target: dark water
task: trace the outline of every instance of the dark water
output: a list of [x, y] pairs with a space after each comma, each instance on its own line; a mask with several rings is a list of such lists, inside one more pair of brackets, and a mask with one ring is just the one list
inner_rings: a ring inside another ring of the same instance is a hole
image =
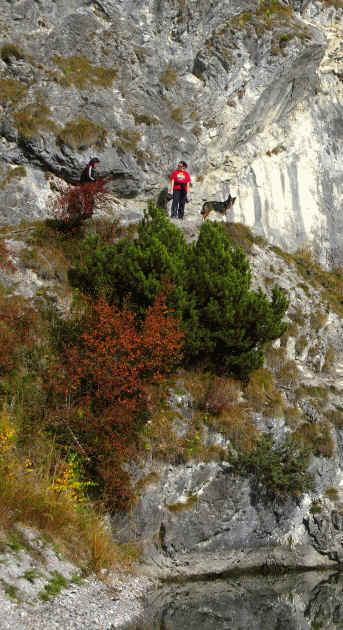
[[308, 572], [281, 576], [248, 577], [165, 586], [156, 591], [148, 597], [145, 603], [145, 618], [131, 630], [323, 630], [343, 630], [343, 574]]

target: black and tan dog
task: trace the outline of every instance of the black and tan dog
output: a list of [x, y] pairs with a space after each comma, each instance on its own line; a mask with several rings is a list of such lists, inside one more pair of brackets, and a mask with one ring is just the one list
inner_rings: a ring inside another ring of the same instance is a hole
[[201, 213], [204, 221], [212, 211], [219, 213], [224, 217], [226, 217], [226, 211], [232, 208], [235, 202], [236, 197], [232, 197], [229, 193], [228, 199], [224, 202], [214, 201], [205, 201], [202, 208]]

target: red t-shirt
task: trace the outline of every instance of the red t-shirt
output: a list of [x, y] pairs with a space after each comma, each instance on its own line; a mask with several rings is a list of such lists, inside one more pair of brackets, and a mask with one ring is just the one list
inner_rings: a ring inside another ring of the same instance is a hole
[[178, 170], [174, 170], [172, 174], [170, 175], [170, 179], [174, 181], [174, 189], [181, 189], [181, 184], [186, 184], [190, 182], [191, 180], [189, 173], [186, 171], [176, 169]]

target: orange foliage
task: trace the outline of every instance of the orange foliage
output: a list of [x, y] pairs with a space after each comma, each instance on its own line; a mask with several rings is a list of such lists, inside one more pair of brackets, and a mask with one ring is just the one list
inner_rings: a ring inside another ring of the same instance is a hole
[[128, 476], [120, 465], [134, 455], [137, 432], [149, 416], [149, 404], [148, 385], [161, 380], [180, 362], [183, 335], [178, 326], [178, 320], [168, 312], [165, 297], [159, 294], [148, 311], [142, 326], [137, 326], [134, 314], [126, 307], [121, 311], [101, 299], [97, 302], [88, 318], [79, 344], [66, 350], [64, 377], [60, 383], [70, 407], [62, 411], [64, 419], [68, 416], [68, 423], [77, 436], [92, 463], [91, 468], [102, 481], [108, 498], [113, 502], [121, 504], [129, 498]]

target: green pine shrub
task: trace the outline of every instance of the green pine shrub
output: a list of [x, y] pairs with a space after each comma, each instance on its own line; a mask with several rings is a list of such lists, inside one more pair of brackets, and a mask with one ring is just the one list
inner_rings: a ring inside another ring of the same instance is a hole
[[108, 300], [121, 306], [128, 299], [140, 316], [151, 305], [156, 295], [169, 283], [169, 304], [181, 320], [185, 336], [184, 350], [185, 364], [189, 366], [201, 366], [222, 374], [230, 374], [245, 378], [254, 370], [262, 366], [264, 358], [263, 344], [282, 335], [288, 325], [282, 321], [288, 302], [285, 293], [275, 285], [270, 301], [260, 288], [257, 292], [250, 289], [251, 277], [249, 263], [243, 251], [239, 248], [232, 247], [222, 226], [208, 221], [202, 225], [197, 242], [188, 245], [180, 229], [171, 224], [163, 211], [159, 210], [151, 203], [138, 227], [138, 234], [135, 240], [123, 238], [115, 245], [102, 245], [98, 237], [92, 233], [85, 239], [81, 253], [69, 275], [71, 284], [91, 296], [105, 294]]
[[263, 435], [256, 446], [249, 452], [240, 452], [236, 455], [230, 455], [229, 459], [238, 473], [245, 476], [251, 475], [255, 490], [259, 498], [272, 500], [276, 499], [283, 500], [290, 496], [301, 496], [304, 492], [313, 488], [313, 477], [307, 470], [309, 462], [309, 451], [297, 446], [296, 442], [291, 437], [287, 437], [284, 443], [279, 446], [274, 446], [271, 435]]

